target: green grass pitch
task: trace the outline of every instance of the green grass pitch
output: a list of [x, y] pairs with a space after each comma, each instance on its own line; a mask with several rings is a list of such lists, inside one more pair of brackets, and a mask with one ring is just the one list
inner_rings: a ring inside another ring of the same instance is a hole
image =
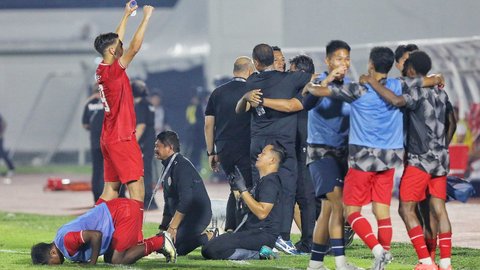
[[[75, 263], [67, 262], [61, 266], [49, 267], [32, 265], [30, 257], [30, 247], [37, 242], [51, 242], [58, 227], [74, 218], [70, 217], [64, 217], [9, 213], [0, 212], [0, 269], [82, 269], [86, 267]], [[227, 261], [208, 261], [203, 259], [198, 249], [184, 257], [179, 257], [176, 264], [166, 264], [162, 258], [153, 259], [145, 258], [130, 266], [113, 266], [106, 264], [99, 258], [99, 265], [88, 269], [157, 269], [161, 268], [170, 269], [207, 269], [211, 270], [239, 268], [246, 269], [306, 269], [309, 259], [309, 255], [297, 256], [289, 256], [281, 254], [279, 259], [271, 261], [243, 261], [239, 262]], [[410, 244], [402, 243], [392, 243], [392, 252], [395, 259], [386, 269], [413, 269], [417, 259], [413, 249]], [[452, 258], [454, 269], [480, 269], [480, 249], [454, 248]], [[359, 240], [355, 240], [353, 245], [346, 250], [349, 261], [368, 270], [372, 263], [372, 257], [370, 252]], [[157, 225], [153, 223], [145, 224], [144, 233], [145, 237], [155, 234]], [[334, 260], [332, 256], [327, 256], [325, 262], [330, 269], [334, 269]], [[293, 240], [298, 239], [299, 235], [294, 235]]]

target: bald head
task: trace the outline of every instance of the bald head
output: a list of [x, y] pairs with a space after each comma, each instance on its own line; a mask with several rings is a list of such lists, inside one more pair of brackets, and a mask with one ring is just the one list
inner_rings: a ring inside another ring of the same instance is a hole
[[253, 62], [250, 58], [245, 56], [241, 56], [236, 59], [234, 64], [233, 73], [235, 77], [241, 77], [246, 79], [247, 78], [253, 73], [254, 67]]

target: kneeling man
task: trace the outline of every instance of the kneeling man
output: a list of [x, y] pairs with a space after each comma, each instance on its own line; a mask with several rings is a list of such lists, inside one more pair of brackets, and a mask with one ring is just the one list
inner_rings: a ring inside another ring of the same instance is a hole
[[207, 259], [227, 259], [231, 260], [264, 259], [269, 259], [275, 256], [271, 250], [279, 234], [280, 225], [281, 209], [279, 202], [281, 191], [281, 186], [278, 171], [280, 165], [285, 159], [286, 153], [284, 147], [277, 145], [267, 144], [257, 158], [256, 165], [260, 175], [260, 179], [249, 192], [246, 187], [245, 181], [237, 167], [235, 175], [229, 177], [231, 182], [232, 189], [236, 190], [241, 194], [239, 195], [250, 211], [244, 224], [240, 224], [237, 232], [224, 234], [212, 239], [202, 249], [202, 255]]

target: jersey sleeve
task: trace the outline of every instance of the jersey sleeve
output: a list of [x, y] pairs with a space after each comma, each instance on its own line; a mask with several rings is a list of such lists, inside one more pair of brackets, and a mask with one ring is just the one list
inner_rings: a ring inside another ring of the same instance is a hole
[[202, 181], [202, 179], [195, 179], [197, 173], [193, 171], [195, 170], [190, 163], [183, 163], [186, 166], [176, 167], [174, 173], [174, 181], [177, 181], [177, 189], [179, 201], [178, 205], [176, 210], [182, 213], [187, 213], [191, 205], [193, 198], [193, 189], [194, 181]]
[[276, 204], [277, 200], [281, 190], [280, 181], [277, 175], [270, 175], [265, 177], [266, 178], [262, 181], [264, 182], [260, 191], [259, 192], [259, 196], [258, 200], [259, 202]]
[[82, 236], [82, 231], [78, 231], [74, 232], [70, 232], [65, 235], [64, 240], [64, 244], [70, 256], [72, 256], [79, 251], [80, 247], [85, 243]]
[[208, 116], [215, 116], [215, 98], [216, 96], [214, 91], [209, 98], [205, 111], [205, 115]]
[[298, 72], [293, 72], [291, 73], [294, 79], [295, 85], [295, 87], [299, 90], [303, 89], [304, 86], [311, 81], [312, 75], [312, 74], [304, 72], [300, 72], [296, 71]]
[[402, 93], [405, 93], [409, 91], [409, 89], [416, 88], [421, 88], [423, 84], [423, 79], [419, 77], [415, 78], [408, 78], [404, 77], [399, 79], [401, 83], [402, 87]]
[[414, 110], [416, 108], [420, 98], [420, 88], [416, 87], [417, 88], [409, 88], [403, 91], [403, 95], [402, 95], [405, 100], [406, 103], [405, 107], [410, 110]]
[[352, 82], [352, 83], [340, 85], [336, 84], [331, 84], [330, 83], [329, 88], [331, 91], [331, 97], [337, 99], [350, 103], [361, 97], [361, 96], [367, 92], [367, 91], [366, 87], [358, 83]]

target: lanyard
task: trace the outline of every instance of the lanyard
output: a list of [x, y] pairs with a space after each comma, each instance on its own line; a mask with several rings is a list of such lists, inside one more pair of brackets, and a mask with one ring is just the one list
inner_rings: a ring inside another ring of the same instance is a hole
[[[148, 211], [150, 207], [155, 195], [159, 188], [160, 184], [161, 183], [165, 181], [165, 178], [169, 170], [173, 163], [173, 162], [178, 154], [179, 153], [175, 153], [172, 157], [168, 164], [163, 171], [161, 176], [157, 181], [154, 191], [150, 199], [147, 207], [147, 211]], [[145, 223], [146, 215], [146, 214], [145, 213], [144, 221]]]

